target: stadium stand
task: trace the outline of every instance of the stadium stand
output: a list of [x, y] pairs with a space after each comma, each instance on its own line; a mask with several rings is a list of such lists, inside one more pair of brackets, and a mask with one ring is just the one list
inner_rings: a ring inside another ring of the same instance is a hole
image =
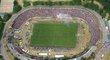
[[48, 17], [56, 18], [57, 15], [61, 13], [63, 14], [67, 14], [74, 18], [74, 17], [81, 18], [88, 22], [89, 27], [90, 25], [90, 31], [91, 29], [92, 36], [90, 44], [90, 46], [96, 45], [96, 43], [100, 38], [100, 30], [96, 21], [98, 19], [94, 16], [95, 15], [85, 9], [79, 8], [72, 8], [70, 9], [30, 9], [26, 11], [25, 11], [18, 16], [14, 21], [12, 27], [15, 29], [19, 29], [21, 25], [29, 19], [34, 17], [38, 18], [36, 17], [43, 17], [41, 18]]

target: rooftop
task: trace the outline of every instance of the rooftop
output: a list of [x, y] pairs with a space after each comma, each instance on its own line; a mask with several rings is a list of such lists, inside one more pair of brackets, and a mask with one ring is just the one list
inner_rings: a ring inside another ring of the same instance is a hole
[[14, 0], [1, 0], [0, 9], [0, 13], [11, 13], [13, 10], [13, 4]]

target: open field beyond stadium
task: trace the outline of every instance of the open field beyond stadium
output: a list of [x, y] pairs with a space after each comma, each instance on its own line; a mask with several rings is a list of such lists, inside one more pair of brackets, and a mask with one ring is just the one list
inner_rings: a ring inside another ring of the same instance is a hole
[[33, 33], [31, 37], [31, 40], [30, 45], [32, 46], [47, 47], [57, 47], [70, 48], [74, 48], [76, 45], [77, 41], [77, 37], [76, 36], [78, 28], [78, 24], [76, 23], [71, 23], [67, 24], [61, 23], [35, 23], [33, 26]]

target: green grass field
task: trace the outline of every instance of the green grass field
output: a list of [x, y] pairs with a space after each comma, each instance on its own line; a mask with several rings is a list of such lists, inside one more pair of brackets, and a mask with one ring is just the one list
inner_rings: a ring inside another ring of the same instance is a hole
[[77, 41], [77, 37], [76, 36], [78, 28], [78, 24], [76, 23], [70, 23], [67, 25], [63, 23], [37, 23], [33, 25], [33, 33], [31, 37], [30, 46], [34, 46], [45, 47], [59, 47], [70, 48], [74, 48], [76, 45]]

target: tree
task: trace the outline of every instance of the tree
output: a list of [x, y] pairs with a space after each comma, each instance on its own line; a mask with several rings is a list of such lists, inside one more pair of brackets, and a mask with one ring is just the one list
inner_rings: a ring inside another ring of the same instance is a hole
[[95, 55], [94, 51], [91, 55], [91, 56], [94, 60], [95, 57]]
[[48, 6], [52, 6], [53, 4], [51, 3], [54, 3], [50, 0], [47, 2]]
[[0, 15], [0, 21], [4, 20], [2, 19]]
[[23, 6], [25, 7], [30, 6], [30, 2], [25, 0], [23, 1], [24, 5]]
[[16, 57], [14, 59], [15, 60], [21, 60]]
[[86, 60], [86, 58], [82, 57], [81, 56], [81, 60]]
[[81, 5], [81, 0], [72, 0], [72, 2], [76, 5]]
[[5, 23], [3, 23], [3, 19], [1, 22], [0, 20], [0, 40], [1, 38], [3, 34], [2, 34], [4, 27]]
[[15, 13], [19, 12], [22, 8], [18, 3], [16, 0], [14, 2], [13, 12]]
[[64, 57], [64, 58], [61, 59], [63, 60], [68, 60], [69, 58], [68, 57]]
[[99, 0], [99, 1], [104, 7], [104, 9], [105, 11], [110, 13], [110, 0]]
[[99, 9], [98, 5], [96, 5], [92, 3], [87, 3], [83, 5], [84, 7], [94, 10], [99, 13]]
[[33, 2], [34, 7], [35, 6], [40, 4], [40, 2], [38, 1], [34, 1], [36, 2]]
[[5, 14], [3, 18], [4, 23], [5, 22], [8, 21], [11, 17], [13, 15], [9, 14]]
[[0, 60], [4, 60], [4, 59], [2, 55], [0, 55]]

